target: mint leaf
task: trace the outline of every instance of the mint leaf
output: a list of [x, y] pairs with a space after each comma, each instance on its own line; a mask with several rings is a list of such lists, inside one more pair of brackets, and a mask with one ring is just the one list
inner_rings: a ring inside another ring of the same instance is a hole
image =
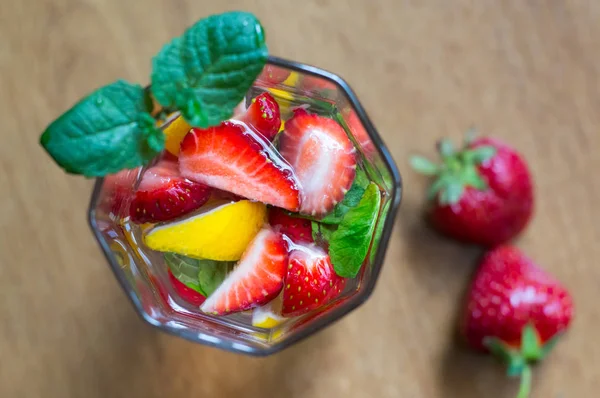
[[164, 144], [164, 136], [161, 130], [156, 127], [155, 123], [146, 106], [144, 91], [141, 86], [120, 80], [95, 91], [84, 98], [47, 127], [40, 139], [40, 143], [54, 160], [68, 173], [79, 174], [89, 177], [98, 177], [146, 164], [162, 151]]
[[354, 181], [351, 187], [345, 195], [341, 202], [337, 204], [333, 210], [323, 218], [317, 221], [324, 224], [339, 224], [342, 220], [342, 218], [349, 210], [357, 205], [362, 197], [369, 182], [365, 172], [361, 169], [357, 168]]
[[234, 109], [243, 99], [245, 95], [266, 64], [268, 54], [262, 26], [254, 15], [244, 12], [228, 12], [203, 19], [192, 26], [182, 35], [165, 46], [153, 60], [152, 80], [152, 92], [159, 103], [166, 107], [177, 107], [189, 124], [204, 128], [218, 124], [222, 121], [231, 118]]
[[200, 285], [198, 280], [199, 264], [199, 260], [194, 259], [181, 255], [173, 253], [165, 253], [164, 256], [166, 263], [173, 275], [177, 279], [188, 287], [206, 296]]
[[377, 216], [379, 212], [381, 200], [381, 194], [378, 186], [374, 183], [370, 183], [357, 206], [349, 210], [343, 218], [337, 230], [331, 234], [329, 252], [334, 269], [339, 276], [351, 278], [355, 277], [358, 273], [367, 255], [375, 227]]
[[198, 277], [198, 281], [206, 297], [212, 294], [220, 285], [232, 270], [236, 262], [223, 262], [211, 260], [196, 260], [200, 262]]
[[207, 297], [219, 286], [233, 267], [234, 262], [223, 262], [211, 260], [199, 259], [195, 259], [174, 253], [165, 253], [164, 257], [167, 265], [173, 274], [177, 279], [188, 287], [198, 292]]
[[369, 260], [372, 263], [378, 250], [385, 223], [386, 218], [390, 207], [391, 200], [388, 200], [384, 205], [379, 215], [373, 239], [373, 243], [371, 245]]
[[320, 224], [319, 222], [315, 221], [311, 221], [312, 236], [314, 241], [318, 243], [324, 243], [328, 242], [331, 238], [332, 233], [337, 229], [337, 226], [335, 225]]

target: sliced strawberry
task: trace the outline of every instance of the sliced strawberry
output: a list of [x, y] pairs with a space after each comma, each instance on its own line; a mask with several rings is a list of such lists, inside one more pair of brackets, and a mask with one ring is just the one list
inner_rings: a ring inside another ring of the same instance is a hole
[[313, 244], [296, 244], [289, 257], [289, 263], [285, 283], [286, 284], [283, 295], [283, 307], [282, 312], [283, 316], [294, 316], [303, 314], [317, 308], [326, 303], [338, 294], [339, 288], [345, 286], [345, 281], [341, 282], [339, 276], [335, 273], [328, 254], [321, 248]]
[[269, 224], [274, 227], [279, 229], [279, 231], [295, 242], [306, 242], [311, 243], [313, 242], [312, 233], [311, 221], [306, 219], [291, 216], [284, 210], [277, 208], [271, 208], [269, 211]]
[[319, 215], [324, 215], [330, 212], [339, 201], [341, 201], [353, 182], [356, 172], [356, 151], [343, 128], [336, 122], [329, 118], [308, 113], [302, 109], [296, 109], [293, 117], [286, 122], [285, 129], [280, 138], [280, 151], [283, 156], [292, 166], [301, 186], [301, 212], [306, 214]]
[[208, 298], [200, 308], [203, 312], [223, 315], [228, 313], [244, 311], [265, 304], [277, 296], [282, 289], [288, 257], [285, 242], [282, 235], [267, 226], [261, 230], [250, 244], [236, 267], [226, 278], [223, 282]]
[[289, 165], [278, 155], [276, 150], [253, 132], [244, 128], [242, 124], [229, 121], [205, 130], [193, 128], [182, 141], [179, 162], [182, 175], [192, 180], [254, 200], [295, 211], [300, 207], [297, 183]]
[[244, 114], [238, 117], [240, 121], [242, 121], [262, 135], [268, 140], [272, 142], [280, 129], [281, 125], [280, 110], [278, 104], [269, 92], [264, 92], [253, 99], [250, 105]]
[[232, 202], [236, 202], [240, 200], [243, 200], [244, 198], [240, 196], [227, 191], [222, 190], [214, 188], [213, 187], [211, 198], [217, 200], [223, 200]]
[[140, 223], [167, 221], [186, 214], [202, 206], [210, 197], [211, 189], [205, 185], [185, 179], [179, 173], [177, 162], [170, 160], [163, 159], [145, 172], [131, 204], [130, 215], [133, 222]]
[[331, 289], [327, 298], [326, 302], [333, 300], [339, 296], [344, 290], [346, 286], [348, 279], [346, 278], [338, 277], [336, 283], [335, 281]]
[[291, 71], [287, 69], [273, 65], [266, 65], [263, 70], [259, 78], [264, 81], [273, 85], [279, 84], [285, 81], [290, 75]]
[[170, 270], [168, 272], [169, 276], [169, 280], [180, 297], [187, 302], [191, 304], [196, 306], [200, 306], [206, 299], [202, 294], [190, 288], [180, 281], [174, 276]]

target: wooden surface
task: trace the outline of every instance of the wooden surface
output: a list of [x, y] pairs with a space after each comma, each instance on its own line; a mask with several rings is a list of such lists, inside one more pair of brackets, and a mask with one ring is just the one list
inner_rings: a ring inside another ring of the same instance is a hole
[[[527, 156], [536, 179], [537, 216], [518, 244], [573, 290], [577, 309], [572, 330], [535, 374], [534, 398], [597, 398], [600, 387], [600, 305], [600, 211], [600, 72], [600, 3], [596, 1], [404, 1], [313, 1], [105, 0], [0, 0], [0, 323], [0, 397], [98, 398], [207, 397], [379, 397], [452, 398], [513, 397], [516, 386], [491, 359], [466, 352], [454, 343], [455, 315], [479, 250], [442, 239], [423, 226], [420, 216], [425, 181], [407, 170], [407, 155], [418, 150], [431, 154], [434, 140], [444, 134], [458, 139], [470, 125], [509, 141]], [[377, 290], [367, 304], [317, 336], [278, 355], [258, 360], [201, 347], [158, 332], [140, 321], [121, 292], [87, 227], [85, 215], [92, 182], [62, 174], [38, 146], [38, 137], [48, 122], [93, 88], [120, 77], [144, 83], [148, 80], [150, 58], [161, 46], [195, 20], [210, 13], [243, 8], [257, 13], [266, 27], [271, 53], [320, 66], [343, 75], [353, 86], [389, 146], [405, 178], [405, 196]]]

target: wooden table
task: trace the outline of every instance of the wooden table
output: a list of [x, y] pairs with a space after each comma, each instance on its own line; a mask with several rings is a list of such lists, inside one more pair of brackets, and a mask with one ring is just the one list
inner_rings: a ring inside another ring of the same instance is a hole
[[[0, 138], [0, 397], [96, 398], [207, 397], [422, 397], [427, 398], [514, 397], [517, 383], [504, 378], [502, 368], [490, 359], [467, 352], [454, 343], [455, 319], [461, 297], [480, 250], [442, 239], [424, 226], [420, 215], [426, 181], [408, 170], [406, 156], [418, 150], [432, 155], [434, 139], [446, 135], [458, 140], [470, 125], [508, 141], [525, 153], [537, 181], [537, 216], [518, 244], [573, 290], [578, 311], [571, 331], [535, 374], [534, 398], [596, 397], [600, 388], [600, 305], [600, 210], [600, 131], [600, 4], [596, 1], [359, 1], [243, 1], [1, 0], [0, 5]], [[153, 330], [138, 319], [112, 276], [86, 224], [85, 214], [92, 182], [64, 175], [37, 145], [43, 127], [91, 89], [119, 78], [147, 83], [151, 56], [167, 41], [201, 16], [228, 9], [249, 9], [262, 18], [272, 53], [320, 66], [342, 74], [356, 90], [404, 174], [405, 195], [378, 288], [367, 304], [324, 332], [276, 356], [256, 360], [189, 343]]]

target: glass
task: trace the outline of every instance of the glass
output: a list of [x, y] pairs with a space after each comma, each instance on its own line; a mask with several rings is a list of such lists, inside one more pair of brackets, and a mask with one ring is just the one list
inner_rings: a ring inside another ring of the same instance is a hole
[[[169, 280], [162, 254], [146, 249], [141, 241], [141, 229], [112, 215], [109, 199], [114, 197], [115, 186], [109, 178], [97, 179], [92, 196], [89, 211], [90, 226], [116, 277], [135, 308], [145, 321], [161, 330], [189, 340], [231, 351], [261, 356], [273, 354], [315, 333], [336, 321], [363, 303], [372, 293], [380, 272], [401, 198], [401, 178], [391, 155], [349, 86], [340, 77], [312, 66], [270, 57], [267, 67], [249, 91], [246, 102], [268, 89], [280, 105], [283, 120], [288, 120], [294, 106], [307, 107], [309, 111], [334, 118], [343, 126], [360, 154], [360, 163], [370, 179], [380, 187], [383, 199], [377, 223], [382, 235], [373, 240], [370, 251], [357, 278], [349, 282], [341, 295], [331, 302], [307, 314], [289, 319], [275, 327], [268, 329], [252, 326], [247, 312], [225, 316], [215, 316], [199, 312], [190, 304], [179, 298]], [[132, 176], [131, 192], [133, 191], [140, 172]], [[283, 82], [275, 77], [289, 75]]]

